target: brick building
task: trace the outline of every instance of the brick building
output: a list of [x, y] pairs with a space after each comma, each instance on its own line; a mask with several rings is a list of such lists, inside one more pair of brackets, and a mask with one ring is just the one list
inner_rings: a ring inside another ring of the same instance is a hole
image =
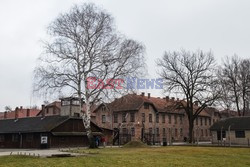
[[[146, 97], [143, 92], [141, 95], [131, 94], [126, 95], [107, 104], [102, 104], [94, 111], [95, 117], [94, 115], [93, 120], [97, 125], [106, 129], [114, 130], [119, 132], [120, 140], [121, 144], [127, 141], [132, 140], [142, 140], [149, 143], [161, 143], [164, 141], [183, 141], [187, 140], [188, 136], [188, 118], [184, 110], [179, 108], [179, 104], [185, 102], [178, 99], [166, 97], [162, 98], [151, 97], [149, 93]], [[194, 136], [197, 140], [202, 141], [206, 141], [211, 140], [211, 134], [209, 128], [215, 121], [221, 119], [218, 111], [212, 108], [208, 108], [200, 113], [200, 114], [194, 123]], [[116, 140], [116, 136], [114, 136], [114, 140]]]

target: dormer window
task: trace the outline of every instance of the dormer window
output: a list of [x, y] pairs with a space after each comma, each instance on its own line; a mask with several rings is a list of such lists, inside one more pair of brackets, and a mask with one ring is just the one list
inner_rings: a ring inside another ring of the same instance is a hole
[[62, 101], [62, 106], [66, 106], [70, 105], [70, 101]]
[[102, 123], [105, 123], [106, 121], [106, 115], [102, 115]]
[[72, 100], [72, 105], [80, 105], [80, 104], [79, 100]]

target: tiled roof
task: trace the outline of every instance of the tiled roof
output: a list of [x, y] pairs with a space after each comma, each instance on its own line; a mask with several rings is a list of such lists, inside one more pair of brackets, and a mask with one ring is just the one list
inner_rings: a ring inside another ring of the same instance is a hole
[[[157, 112], [162, 112], [179, 114], [183, 114], [185, 113], [184, 109], [181, 109], [179, 108], [180, 104], [181, 103], [185, 105], [187, 103], [186, 102], [182, 100], [166, 99], [168, 98], [151, 97], [134, 94], [128, 94], [124, 96], [123, 96], [120, 98], [114, 100], [113, 102], [105, 104], [113, 111], [134, 111], [139, 110], [141, 106], [145, 103], [149, 103], [150, 104], [155, 108]], [[200, 116], [204, 116], [208, 117], [210, 116], [206, 111], [206, 109], [204, 109], [200, 114]], [[195, 109], [198, 109], [198, 106], [194, 106]], [[99, 107], [104, 105], [103, 104], [99, 106]]]
[[128, 111], [139, 110], [140, 108], [143, 104], [145, 102], [151, 103], [151, 102], [146, 100], [141, 96], [136, 95], [132, 94], [130, 94], [126, 95], [121, 97], [122, 98], [116, 99], [112, 102], [108, 104], [108, 107], [114, 111]]

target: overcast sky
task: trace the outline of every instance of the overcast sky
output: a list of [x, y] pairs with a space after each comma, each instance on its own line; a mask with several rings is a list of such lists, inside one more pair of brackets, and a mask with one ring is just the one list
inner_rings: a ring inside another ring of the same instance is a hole
[[[151, 78], [156, 77], [156, 73], [155, 60], [163, 55], [164, 51], [173, 51], [182, 48], [190, 50], [201, 49], [207, 51], [211, 49], [219, 62], [225, 55], [232, 55], [236, 53], [241, 57], [250, 58], [250, 0], [93, 0], [89, 1], [71, 0], [0, 0], [0, 6], [0, 82], [0, 111], [4, 111], [4, 106], [9, 105], [14, 108], [20, 106], [40, 105], [44, 99], [39, 99], [32, 96], [32, 73], [36, 64], [36, 60], [42, 52], [40, 40], [45, 39], [47, 25], [61, 13], [66, 12], [76, 3], [93, 2], [110, 12], [114, 16], [118, 30], [127, 36], [145, 44], [148, 70]], [[149, 90], [145, 92], [152, 92], [152, 96], [160, 96], [162, 92]]]

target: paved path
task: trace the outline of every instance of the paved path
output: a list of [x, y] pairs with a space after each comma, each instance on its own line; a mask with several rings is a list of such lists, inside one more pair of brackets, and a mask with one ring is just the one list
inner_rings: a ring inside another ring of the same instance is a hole
[[0, 156], [15, 155], [28, 155], [32, 156], [47, 157], [54, 155], [58, 155], [69, 154], [73, 156], [80, 156], [84, 154], [81, 154], [76, 153], [62, 152], [58, 150], [60, 149], [46, 149], [42, 150], [28, 149], [0, 149]]

